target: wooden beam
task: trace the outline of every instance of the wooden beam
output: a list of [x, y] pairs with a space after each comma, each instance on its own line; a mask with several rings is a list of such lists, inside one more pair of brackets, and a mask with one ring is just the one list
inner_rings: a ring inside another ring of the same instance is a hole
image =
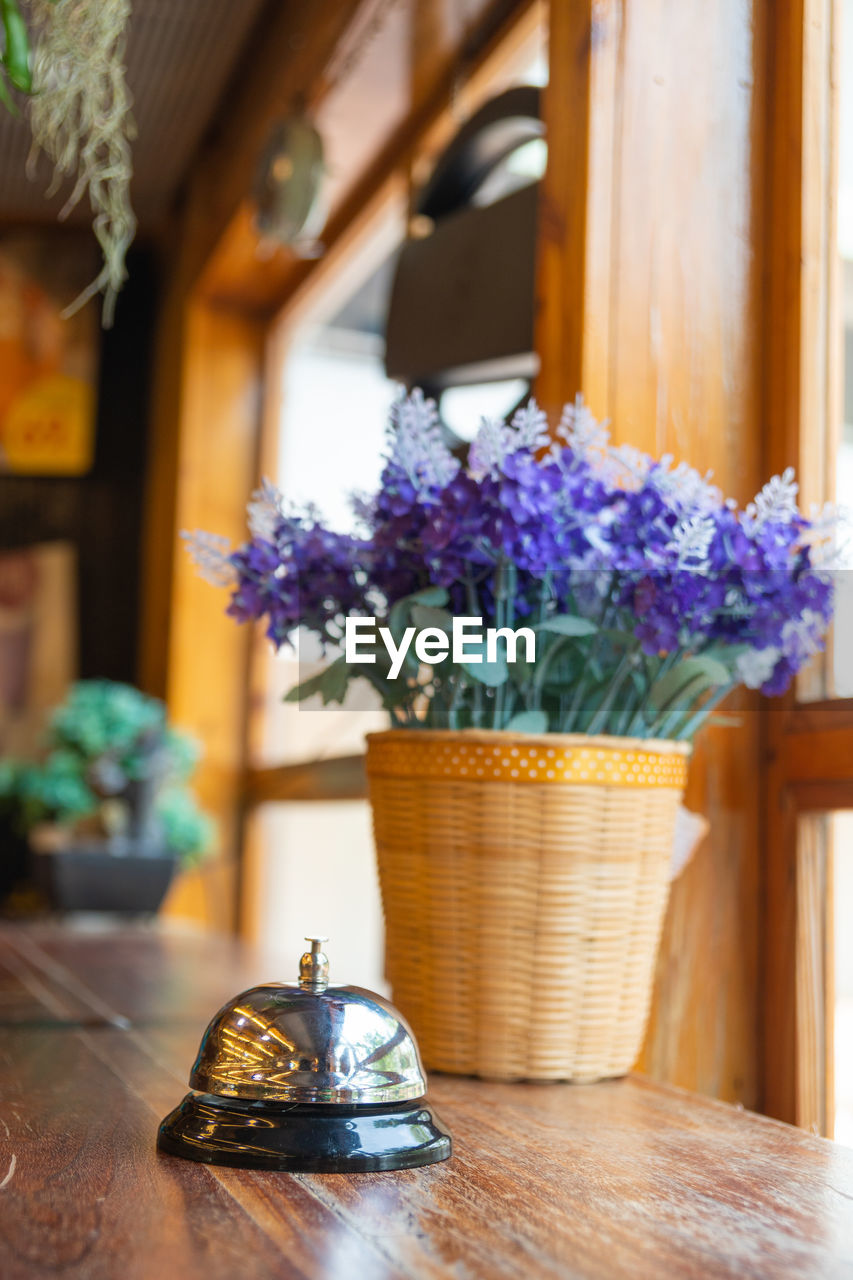
[[614, 211], [613, 174], [617, 101], [616, 69], [621, 45], [622, 5], [616, 0], [584, 0], [574, 4], [551, 4], [549, 39], [550, 78], [543, 100], [549, 152], [547, 169], [540, 190], [537, 349], [542, 364], [535, 388], [541, 407], [552, 415], [581, 390], [595, 413], [606, 413], [610, 292], [610, 232]]
[[363, 799], [367, 794], [367, 787], [364, 756], [356, 755], [248, 771], [245, 781], [245, 796], [247, 805], [258, 805], [270, 802], [293, 801], [329, 801]]
[[818, 733], [785, 732], [779, 745], [786, 784], [822, 781], [848, 781], [853, 778], [853, 733], [848, 726], [828, 729]]
[[799, 813], [817, 812], [826, 815], [841, 810], [853, 810], [853, 778], [846, 779], [791, 782], [788, 788]]
[[410, 43], [411, 100], [414, 105], [430, 94], [434, 82], [441, 72], [449, 54], [453, 53], [458, 46], [457, 26], [460, 16], [458, 6], [454, 15], [454, 6], [447, 0], [413, 0]]
[[783, 722], [783, 726], [786, 732], [796, 734], [820, 734], [828, 730], [847, 729], [853, 731], [853, 699], [839, 698], [791, 705]]
[[254, 321], [196, 303], [188, 310], [178, 460], [179, 480], [171, 554], [174, 565], [168, 619], [168, 660], [165, 695], [173, 720], [196, 736], [205, 751], [193, 782], [202, 805], [218, 824], [215, 856], [180, 878], [169, 897], [166, 912], [195, 918], [221, 931], [234, 927], [248, 691], [249, 632], [225, 615], [223, 593], [203, 580], [178, 539], [179, 529], [216, 531], [235, 542], [244, 536], [246, 499], [255, 481], [265, 337], [263, 328]]
[[[541, 362], [536, 397], [552, 414], [581, 390], [597, 416], [611, 418], [614, 439], [658, 455], [668, 452], [713, 475], [726, 492], [747, 501], [760, 483], [761, 398], [755, 336], [762, 319], [762, 280], [750, 218], [764, 180], [755, 121], [762, 109], [755, 82], [764, 50], [754, 31], [762, 0], [745, 5], [739, 1], [583, 0], [551, 6], [550, 82], [544, 99], [549, 158], [541, 204], [537, 347]], [[711, 834], [673, 886], [660, 950], [653, 1006], [640, 1068], [657, 1078], [754, 1106], [759, 1090], [758, 985], [759, 804], [754, 781], [760, 767], [759, 721], [752, 696], [735, 699], [743, 721], [736, 731], [711, 726], [703, 732], [691, 763], [687, 807], [709, 815]]]
[[[835, 435], [839, 424], [839, 367], [835, 230], [839, 33], [838, 0], [791, 0], [787, 5], [766, 5], [768, 53], [765, 98], [767, 146], [764, 202], [759, 212], [765, 235], [766, 320], [761, 365], [764, 371], [765, 470], [772, 473], [797, 466], [803, 506], [832, 497]], [[826, 1130], [831, 1120], [831, 943], [832, 879], [823, 820], [814, 810], [842, 806], [852, 793], [851, 702], [794, 706], [793, 695], [765, 712], [764, 832], [763, 1110], [777, 1118]], [[826, 668], [818, 664], [797, 681], [798, 698], [826, 697]]]

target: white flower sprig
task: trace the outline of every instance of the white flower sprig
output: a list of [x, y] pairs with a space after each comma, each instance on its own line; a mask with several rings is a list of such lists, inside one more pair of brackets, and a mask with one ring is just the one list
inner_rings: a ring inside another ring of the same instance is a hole
[[390, 460], [402, 468], [417, 491], [423, 492], [446, 486], [459, 470], [459, 464], [444, 442], [435, 402], [425, 397], [420, 389], [415, 389], [409, 396], [396, 402], [392, 409], [392, 430]]
[[514, 430], [514, 449], [526, 449], [534, 453], [550, 445], [551, 441], [547, 416], [532, 397], [527, 405], [517, 410], [512, 419], [511, 425]]
[[708, 516], [696, 514], [681, 521], [673, 530], [671, 541], [666, 549], [674, 552], [677, 556], [678, 567], [701, 571], [708, 567], [708, 555], [715, 531], [715, 522]]
[[180, 535], [186, 546], [190, 556], [199, 569], [200, 575], [204, 580], [217, 587], [230, 587], [236, 583], [237, 577], [236, 571], [228, 558], [231, 553], [230, 541], [226, 537], [200, 530], [182, 531]]
[[273, 540], [278, 523], [284, 511], [284, 500], [281, 491], [265, 477], [260, 487], [253, 492], [247, 508], [249, 529], [253, 537], [269, 541]]
[[745, 515], [755, 531], [768, 522], [786, 523], [797, 516], [797, 496], [799, 487], [796, 481], [794, 467], [788, 467], [782, 474], [773, 476], [763, 487], [746, 509]]
[[584, 402], [583, 396], [579, 394], [574, 403], [565, 405], [556, 431], [556, 436], [582, 458], [587, 458], [591, 454], [602, 454], [609, 443], [609, 425], [607, 421], [599, 422]]
[[480, 477], [497, 475], [503, 463], [508, 456], [520, 451], [535, 453], [551, 444], [546, 413], [540, 409], [535, 400], [531, 399], [527, 405], [517, 410], [508, 426], [501, 419], [483, 418], [477, 433], [469, 448], [469, 467], [473, 475]]
[[472, 475], [478, 478], [497, 475], [507, 455], [513, 452], [512, 443], [512, 432], [502, 420], [483, 417], [476, 435], [469, 446], [468, 464]]

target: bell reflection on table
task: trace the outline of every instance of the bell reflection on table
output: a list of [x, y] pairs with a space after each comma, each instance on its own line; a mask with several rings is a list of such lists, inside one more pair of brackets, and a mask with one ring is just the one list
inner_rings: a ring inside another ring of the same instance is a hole
[[313, 947], [301, 957], [299, 985], [267, 984], [242, 993], [219, 1010], [206, 1031], [188, 1082], [194, 1091], [162, 1124], [158, 1141], [160, 1149], [201, 1161], [286, 1169], [349, 1170], [412, 1167], [447, 1159], [451, 1151], [450, 1137], [423, 1101], [427, 1085], [417, 1047], [407, 1024], [389, 1002], [361, 988], [328, 986], [328, 961], [320, 946], [324, 939], [310, 939]]

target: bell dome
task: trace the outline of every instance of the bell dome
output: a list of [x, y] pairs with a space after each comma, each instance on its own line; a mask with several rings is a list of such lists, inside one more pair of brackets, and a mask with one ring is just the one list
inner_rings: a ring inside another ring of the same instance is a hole
[[409, 1026], [395, 1009], [379, 996], [355, 986], [297, 987], [268, 984], [249, 989], [227, 1003], [213, 1018], [204, 1036], [188, 1082], [193, 1089], [220, 1097], [300, 1103], [376, 1104], [413, 1100], [426, 1094], [426, 1083], [418, 1051]]

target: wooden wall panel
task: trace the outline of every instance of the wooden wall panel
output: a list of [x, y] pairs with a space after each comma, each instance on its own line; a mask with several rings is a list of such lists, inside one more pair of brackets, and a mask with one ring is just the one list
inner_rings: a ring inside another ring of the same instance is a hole
[[[761, 301], [760, 223], [763, 176], [762, 110], [755, 84], [763, 53], [752, 8], [741, 0], [629, 0], [590, 0], [551, 8], [551, 81], [546, 102], [550, 157], [543, 204], [540, 282], [540, 398], [552, 409], [582, 389], [596, 413], [611, 418], [614, 437], [657, 454], [669, 451], [704, 471], [711, 467], [720, 486], [745, 501], [761, 480], [760, 327]], [[657, 1078], [753, 1106], [759, 1097], [758, 960], [760, 837], [757, 785], [761, 744], [755, 705], [744, 700], [741, 728], [706, 731], [692, 765], [688, 804], [711, 817], [711, 834], [674, 887], [659, 960], [654, 1006], [641, 1066]]]
[[174, 722], [196, 734], [206, 753], [195, 779], [200, 801], [218, 822], [217, 855], [179, 879], [167, 902], [166, 912], [196, 918], [218, 929], [231, 929], [235, 921], [240, 810], [244, 764], [249, 632], [226, 617], [223, 592], [204, 581], [176, 539], [180, 529], [216, 531], [236, 542], [245, 536], [245, 502], [254, 485], [261, 404], [264, 331], [255, 321], [196, 303], [188, 309], [179, 453], [173, 577], [169, 621], [167, 702]]

